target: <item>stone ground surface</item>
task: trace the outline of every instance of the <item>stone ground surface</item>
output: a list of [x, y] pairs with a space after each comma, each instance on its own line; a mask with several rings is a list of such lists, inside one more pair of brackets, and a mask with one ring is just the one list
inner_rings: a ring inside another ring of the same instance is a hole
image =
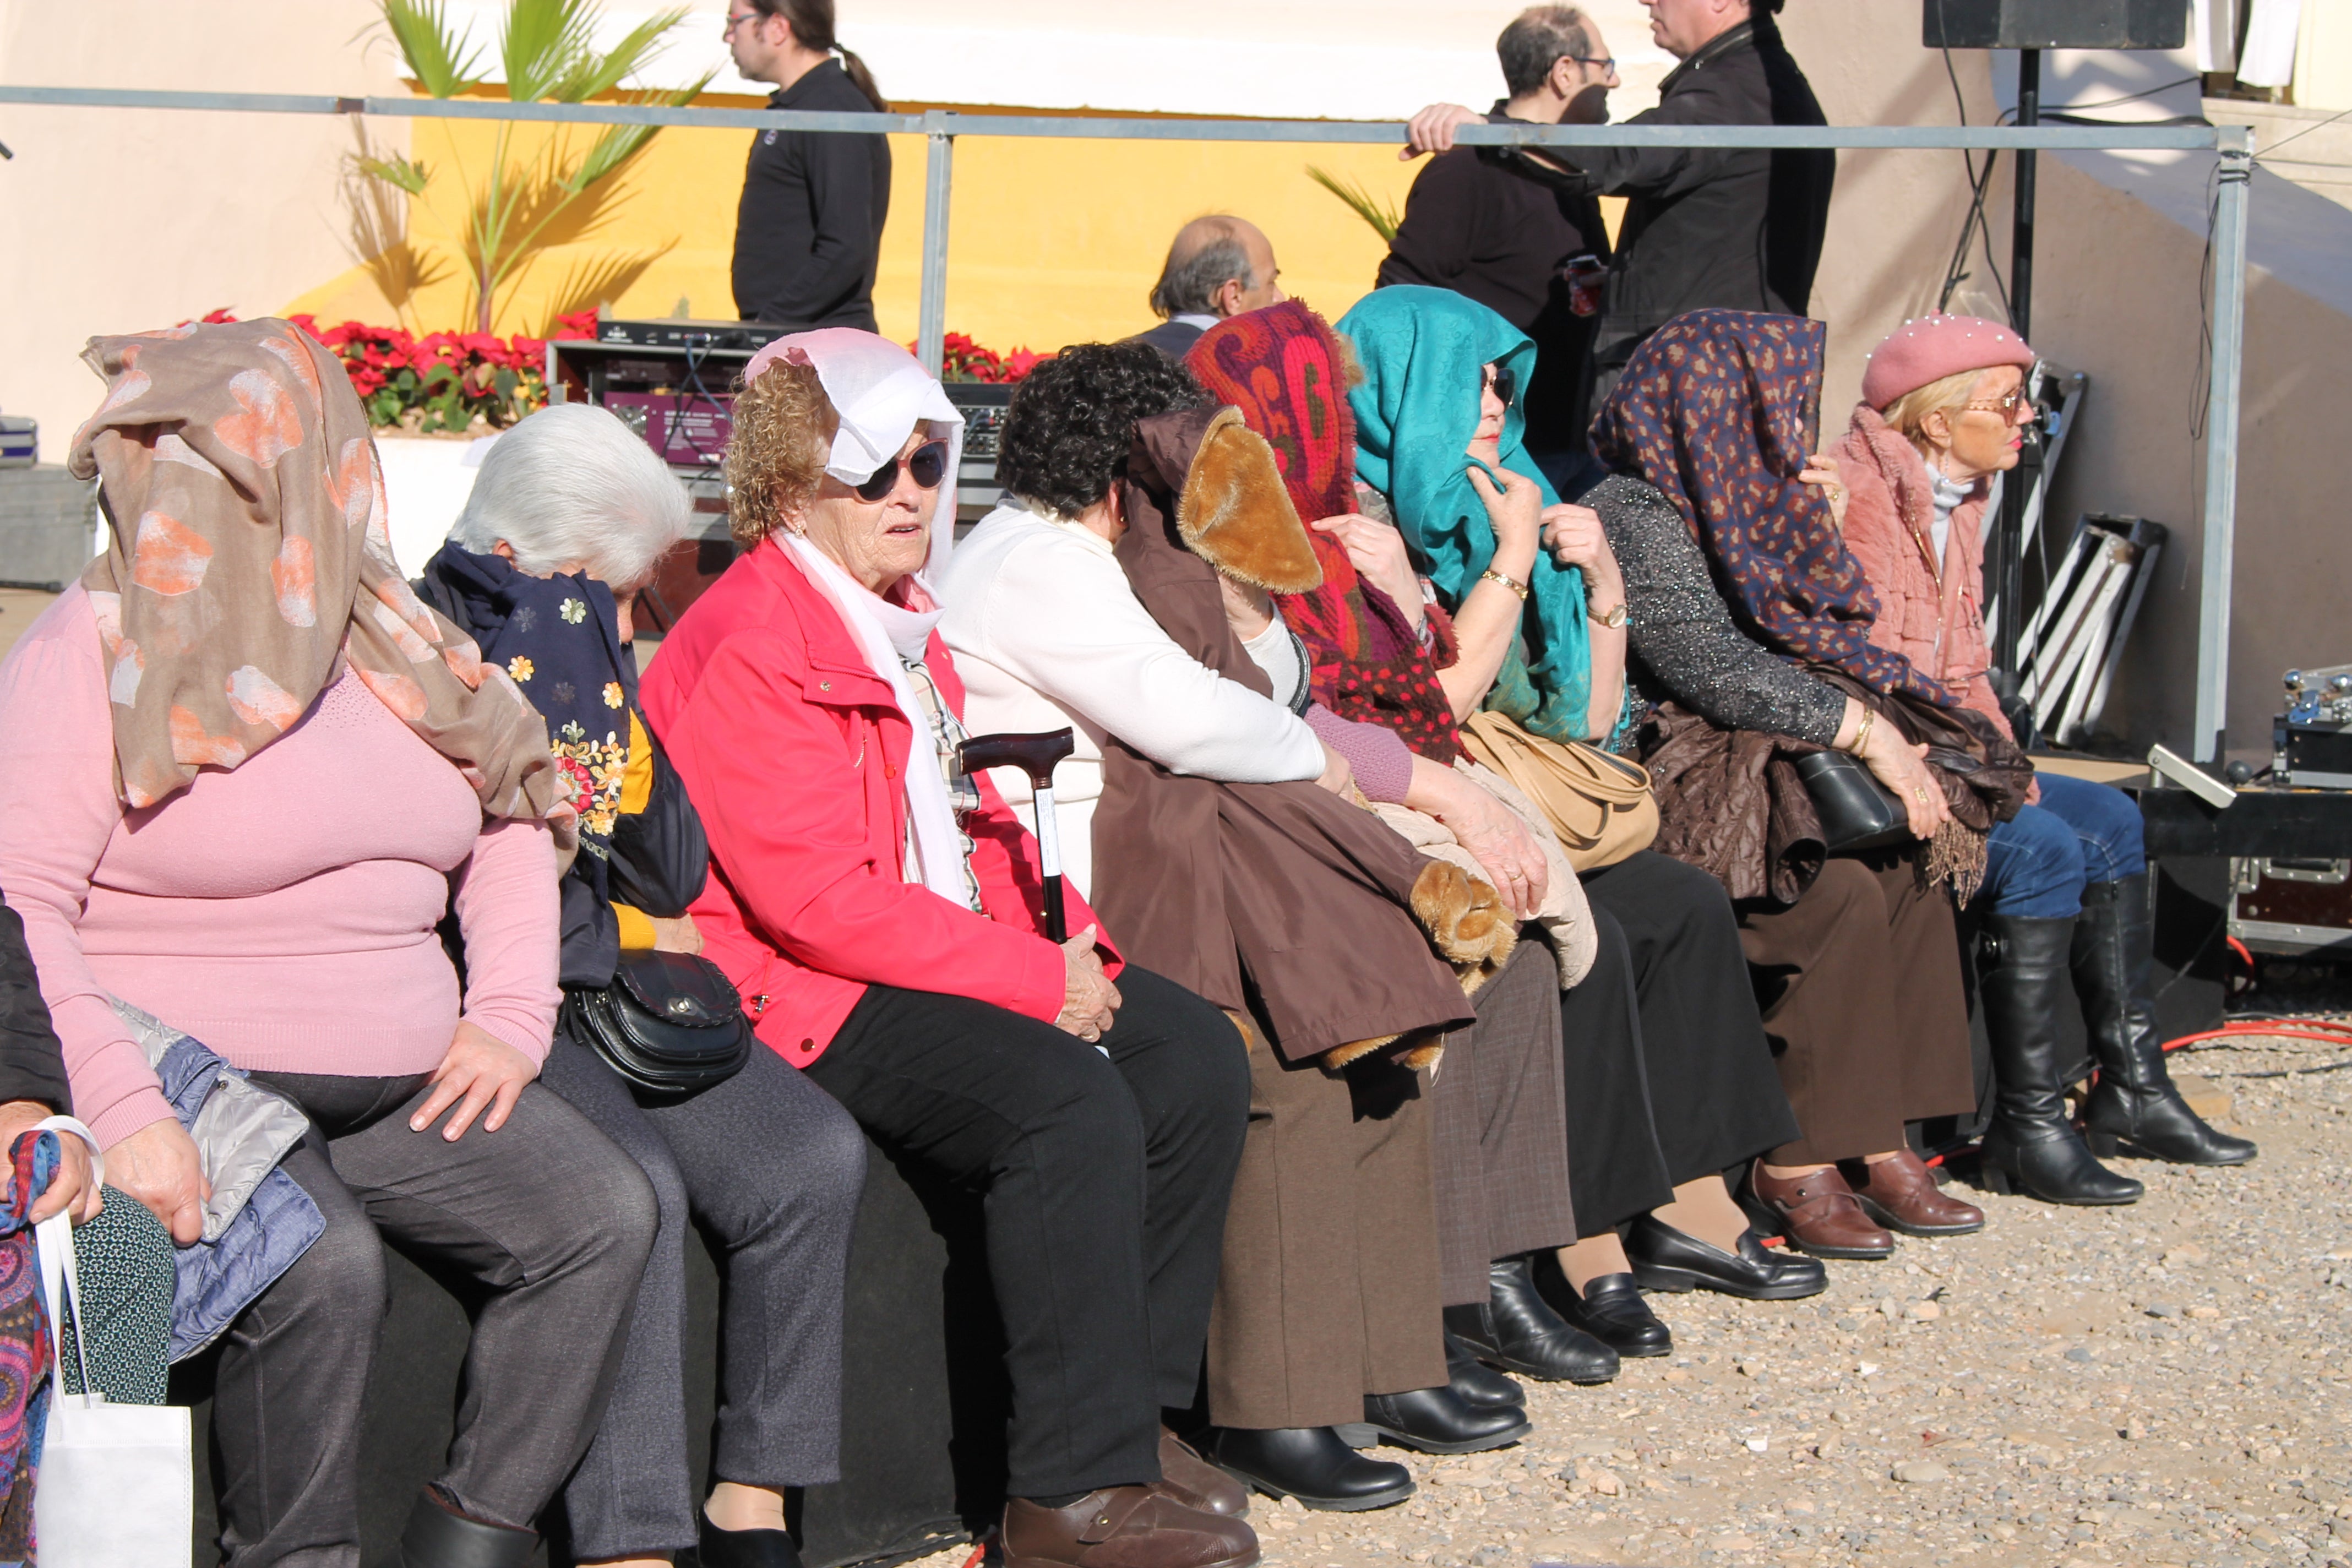
[[[2150, 1191], [2135, 1207], [2084, 1211], [1969, 1192], [1990, 1214], [1985, 1233], [1949, 1241], [1905, 1240], [1887, 1263], [1830, 1263], [1830, 1290], [1806, 1302], [1754, 1305], [1709, 1295], [1653, 1298], [1677, 1339], [1672, 1357], [1629, 1362], [1616, 1383], [1595, 1390], [1531, 1384], [1532, 1437], [1488, 1455], [1437, 1458], [1381, 1449], [1411, 1467], [1422, 1489], [1409, 1503], [1370, 1514], [1317, 1513], [1254, 1501], [1267, 1568], [1568, 1564], [1841, 1564], [2226, 1568], [2352, 1563], [2352, 1068], [2266, 1079], [2244, 1075], [2346, 1060], [2352, 1046], [2268, 1039], [2173, 1058], [2181, 1078], [2202, 1074], [2234, 1101], [2231, 1122], [2263, 1143], [2259, 1161], [2235, 1172], [2124, 1162]], [[927, 1558], [919, 1568], [959, 1568], [969, 1550]]]

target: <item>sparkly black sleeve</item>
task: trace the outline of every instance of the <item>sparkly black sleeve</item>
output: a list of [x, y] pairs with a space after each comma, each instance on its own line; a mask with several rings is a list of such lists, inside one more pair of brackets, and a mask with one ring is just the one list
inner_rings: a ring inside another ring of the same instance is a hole
[[1736, 626], [1707, 570], [1705, 557], [1675, 506], [1652, 487], [1622, 475], [1605, 480], [1581, 499], [1601, 515], [1625, 583], [1629, 606], [1630, 673], [1639, 695], [1653, 702], [1673, 698], [1722, 726], [1786, 735], [1823, 745], [1831, 744], [1843, 721], [1844, 697], [1761, 647]]

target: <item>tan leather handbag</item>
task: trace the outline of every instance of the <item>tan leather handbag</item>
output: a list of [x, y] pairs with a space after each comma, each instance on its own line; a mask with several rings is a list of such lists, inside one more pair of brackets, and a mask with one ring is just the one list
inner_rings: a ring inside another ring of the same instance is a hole
[[1612, 865], [1652, 844], [1659, 830], [1659, 812], [1645, 768], [1586, 744], [1560, 742], [1532, 733], [1501, 713], [1481, 710], [1459, 728], [1465, 748], [1474, 758], [1505, 776], [1547, 815], [1571, 864], [1580, 871]]

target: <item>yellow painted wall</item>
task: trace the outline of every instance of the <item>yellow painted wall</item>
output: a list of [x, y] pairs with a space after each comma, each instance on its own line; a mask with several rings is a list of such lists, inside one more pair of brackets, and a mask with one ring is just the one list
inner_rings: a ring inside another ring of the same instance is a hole
[[[1176, 228], [1208, 210], [1236, 212], [1269, 233], [1286, 289], [1334, 318], [1369, 290], [1385, 247], [1373, 230], [1305, 174], [1315, 163], [1401, 205], [1419, 164], [1403, 164], [1391, 147], [992, 139], [959, 139], [951, 213], [947, 326], [1000, 351], [1125, 336], [1152, 324], [1145, 299]], [[547, 250], [498, 320], [499, 331], [542, 331], [562, 306], [596, 302], [580, 285], [601, 262], [643, 261], [611, 303], [618, 316], [668, 316], [683, 299], [695, 317], [734, 317], [729, 274], [737, 201], [751, 132], [665, 129], [625, 174], [593, 232]], [[406, 301], [391, 300], [365, 268], [355, 268], [287, 303], [327, 321], [404, 319], [425, 330], [465, 325], [467, 288], [457, 243], [464, 210], [449, 174], [462, 168], [479, 180], [490, 165], [497, 128], [488, 122], [412, 121], [412, 156], [435, 173], [436, 184], [410, 207], [409, 241], [441, 275]], [[892, 136], [892, 200], [880, 258], [876, 304], [883, 332], [910, 342], [918, 328], [926, 148], [923, 137]], [[537, 158], [561, 132], [518, 126], [511, 153]]]

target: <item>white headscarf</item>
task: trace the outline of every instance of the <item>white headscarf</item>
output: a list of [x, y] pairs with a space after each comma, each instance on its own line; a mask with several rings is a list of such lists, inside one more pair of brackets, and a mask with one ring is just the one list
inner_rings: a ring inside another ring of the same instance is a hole
[[[919, 421], [949, 443], [949, 464], [934, 500], [927, 571], [941, 568], [952, 540], [962, 420], [940, 386], [902, 347], [856, 329], [823, 329], [777, 339], [754, 356], [743, 373], [747, 384], [777, 361], [812, 364], [840, 421], [824, 471], [845, 484], [859, 484], [896, 457]], [[887, 684], [912, 733], [910, 761], [902, 773], [915, 866], [923, 886], [961, 907], [972, 907], [963, 834], [956, 822], [945, 779], [951, 759], [940, 757], [932, 725], [909, 680], [904, 661], [921, 660], [932, 628], [943, 614], [922, 573], [911, 578], [913, 607], [891, 603], [872, 593], [803, 535], [786, 531], [782, 541], [811, 579], [834, 604], [875, 674]]]

